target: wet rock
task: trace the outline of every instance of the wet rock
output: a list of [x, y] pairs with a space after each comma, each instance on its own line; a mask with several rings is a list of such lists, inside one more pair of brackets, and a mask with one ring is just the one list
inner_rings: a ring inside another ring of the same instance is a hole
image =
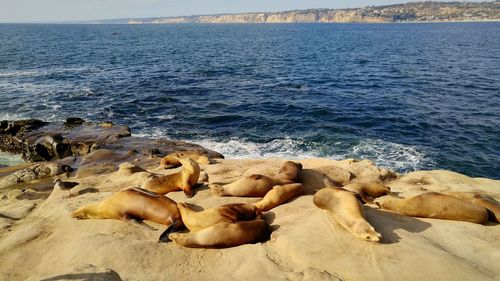
[[81, 119], [83, 118], [74, 117], [70, 117], [65, 120], [64, 125], [65, 128], [72, 128], [78, 126], [79, 126], [85, 123], [85, 120]]
[[0, 150], [22, 155], [23, 159], [28, 162], [50, 161], [71, 156], [83, 156], [100, 149], [106, 149], [116, 151], [134, 151], [143, 155], [165, 155], [180, 150], [196, 150], [207, 154], [212, 158], [224, 158], [221, 154], [198, 145], [181, 141], [157, 140], [140, 137], [131, 137], [131, 132], [129, 127], [108, 122], [104, 122], [97, 124], [91, 123], [77, 117], [72, 117], [63, 122], [55, 122], [49, 123], [34, 119], [14, 121], [0, 121]]

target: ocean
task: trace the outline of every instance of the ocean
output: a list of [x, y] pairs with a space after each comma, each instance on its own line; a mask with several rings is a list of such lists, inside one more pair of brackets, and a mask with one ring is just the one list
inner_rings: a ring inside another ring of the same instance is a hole
[[[264, 157], [303, 158], [313, 157], [370, 159], [379, 165], [403, 173], [417, 170], [446, 169], [472, 176], [500, 179], [500, 35], [500, 23], [420, 23], [416, 24], [247, 24], [93, 25], [0, 24], [0, 120], [32, 118], [55, 121], [75, 116], [91, 121], [109, 121], [130, 126], [134, 135], [190, 141], [220, 152], [228, 158], [260, 158]], [[14, 161], [11, 156], [1, 155], [0, 164]]]

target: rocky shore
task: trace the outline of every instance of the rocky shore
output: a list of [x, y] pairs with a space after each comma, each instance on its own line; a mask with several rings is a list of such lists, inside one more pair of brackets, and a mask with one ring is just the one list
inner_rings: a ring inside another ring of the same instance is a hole
[[[371, 161], [348, 159], [337, 161], [325, 159], [296, 159], [304, 166], [299, 175], [307, 193], [263, 214], [272, 229], [269, 239], [263, 242], [224, 249], [189, 249], [170, 243], [156, 243], [165, 226], [146, 222], [158, 230], [149, 230], [118, 220], [77, 220], [70, 217], [71, 212], [86, 204], [97, 202], [124, 188], [138, 186], [144, 177], [130, 167], [140, 167], [150, 173], [165, 174], [176, 172], [180, 168], [167, 170], [158, 168], [161, 157], [174, 151], [193, 150], [210, 156], [214, 163], [201, 165], [200, 184], [192, 198], [187, 198], [182, 191], [168, 193], [168, 197], [177, 202], [186, 202], [204, 209], [229, 203], [256, 202], [260, 198], [224, 197], [214, 196], [207, 183], [228, 183], [245, 176], [257, 173], [265, 175], [275, 174], [286, 159], [269, 159], [249, 160], [225, 159], [217, 152], [192, 143], [133, 137], [128, 127], [107, 122], [96, 124], [75, 117], [62, 122], [49, 123], [38, 120], [0, 121], [0, 150], [20, 154], [27, 162], [21, 165], [0, 168], [0, 276], [6, 280], [225, 280], [377, 280], [497, 280], [500, 273], [498, 265], [500, 242], [500, 225], [492, 222], [483, 225], [465, 222], [407, 217], [381, 210], [374, 203], [363, 206], [368, 221], [383, 236], [380, 243], [361, 241], [339, 225], [331, 223], [324, 211], [313, 205], [312, 197], [317, 190], [329, 186], [341, 186], [354, 182], [381, 182], [390, 187], [392, 192], [404, 198], [430, 191], [475, 191], [500, 200], [500, 181], [471, 177], [448, 171], [421, 171], [400, 175], [374, 165]], [[64, 197], [64, 191], [53, 188], [56, 177], [77, 183], [70, 197]]]

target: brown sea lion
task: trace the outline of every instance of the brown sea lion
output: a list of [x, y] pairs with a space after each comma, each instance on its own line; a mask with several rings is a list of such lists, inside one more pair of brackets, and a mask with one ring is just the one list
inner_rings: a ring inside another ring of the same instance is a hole
[[193, 188], [197, 183], [200, 173], [200, 168], [197, 162], [188, 157], [177, 158], [182, 165], [182, 170], [176, 173], [167, 175], [159, 176], [154, 176], [148, 177], [141, 187], [152, 191], [160, 194], [164, 194], [168, 193], [172, 191], [177, 191], [181, 190], [185, 193], [187, 197], [193, 197]]
[[290, 161], [286, 161], [281, 167], [280, 171], [276, 176], [272, 177], [256, 174], [242, 178], [232, 183], [224, 185], [213, 183], [208, 185], [215, 195], [222, 196], [256, 197], [264, 197], [275, 185], [283, 185], [293, 183], [298, 179], [298, 174], [302, 168], [301, 164]]
[[328, 187], [320, 190], [313, 196], [313, 201], [316, 206], [329, 212], [338, 223], [358, 238], [369, 241], [376, 242], [380, 241], [381, 235], [375, 231], [375, 230], [367, 221], [365, 217], [363, 208], [354, 193], [341, 189]]
[[276, 207], [296, 197], [301, 195], [305, 193], [304, 186], [300, 183], [291, 183], [293, 184], [279, 185], [275, 186], [265, 195], [263, 199], [253, 204], [262, 212], [264, 212]]
[[142, 220], [147, 220], [168, 226], [167, 232], [175, 231], [183, 227], [182, 219], [175, 202], [167, 197], [145, 190], [137, 188], [130, 188], [118, 192], [98, 203], [84, 206], [74, 211], [71, 216], [78, 219], [114, 219], [127, 221], [141, 226], [146, 227], [148, 225], [142, 224]]
[[197, 231], [214, 225], [220, 222], [230, 222], [254, 220], [260, 215], [260, 211], [256, 207], [251, 204], [241, 203], [224, 205], [219, 207], [207, 209], [202, 211], [195, 211], [191, 209], [184, 203], [178, 203], [177, 205], [183, 220], [185, 226], [191, 231]]
[[480, 194], [476, 192], [440, 192], [443, 194], [454, 197], [485, 208], [487, 209], [490, 221], [496, 222], [500, 222], [500, 203], [493, 198], [489, 196], [484, 194]]
[[215, 183], [209, 184], [210, 189], [215, 195], [222, 196], [229, 196], [252, 197], [263, 197], [273, 186], [278, 185], [287, 184], [293, 182], [286, 180], [281, 180], [270, 177], [263, 175], [257, 174], [253, 174], [253, 175], [246, 177], [240, 179], [232, 183], [224, 185], [220, 185]]
[[302, 169], [302, 164], [297, 162], [289, 161], [285, 161], [282, 165], [279, 172], [278, 173], [275, 177], [276, 179], [287, 180], [294, 182], [298, 182], [299, 180], [299, 173]]
[[191, 158], [199, 164], [209, 164], [210, 162], [208, 155], [201, 153], [197, 151], [178, 151], [169, 154], [162, 158], [160, 162], [160, 168], [164, 168], [167, 169], [171, 168], [178, 167], [182, 164], [181, 163], [178, 159], [178, 158], [187, 157]]
[[366, 203], [372, 203], [374, 199], [384, 195], [391, 194], [389, 187], [382, 184], [375, 182], [370, 183], [351, 183], [344, 186], [342, 188], [349, 191], [353, 192], [357, 195]]
[[406, 216], [441, 219], [461, 221], [465, 221], [474, 223], [483, 224], [487, 222], [488, 218], [488, 214], [486, 209], [480, 206], [475, 205], [448, 195], [433, 192], [429, 192], [405, 199], [400, 199], [393, 196], [384, 196], [376, 199], [375, 202], [380, 208], [387, 210]]
[[167, 236], [173, 241], [185, 247], [198, 248], [222, 248], [238, 246], [243, 244], [262, 241], [268, 237], [269, 231], [269, 227], [268, 223], [260, 219], [248, 221], [240, 221], [232, 223], [228, 222], [221, 222], [199, 231], [186, 233], [172, 233]]

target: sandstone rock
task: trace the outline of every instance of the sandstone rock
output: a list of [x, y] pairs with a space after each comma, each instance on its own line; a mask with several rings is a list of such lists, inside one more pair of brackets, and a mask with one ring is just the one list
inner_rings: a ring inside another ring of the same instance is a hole
[[29, 167], [15, 172], [5, 177], [0, 180], [0, 188], [4, 188], [8, 186], [29, 182], [40, 179], [51, 177], [67, 172], [71, 172], [71, 167], [63, 165], [56, 163], [50, 163], [46, 162], [46, 163], [35, 164]]

